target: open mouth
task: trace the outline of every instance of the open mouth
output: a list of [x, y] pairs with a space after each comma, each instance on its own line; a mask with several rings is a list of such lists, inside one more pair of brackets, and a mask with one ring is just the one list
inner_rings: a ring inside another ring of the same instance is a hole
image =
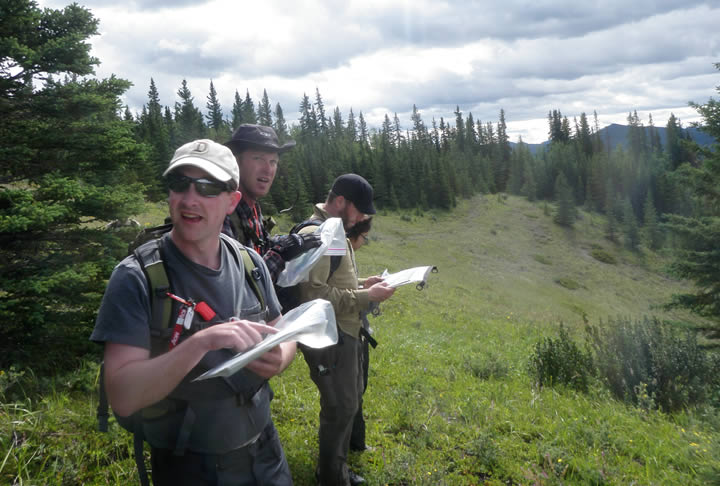
[[201, 220], [201, 216], [191, 213], [183, 213], [185, 212], [181, 213], [181, 216], [184, 221], [193, 222], [197, 222]]

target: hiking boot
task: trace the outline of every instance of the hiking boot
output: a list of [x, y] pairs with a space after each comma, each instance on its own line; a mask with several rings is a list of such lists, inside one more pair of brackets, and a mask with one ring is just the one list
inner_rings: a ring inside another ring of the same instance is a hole
[[351, 486], [356, 486], [361, 484], [365, 484], [366, 482], [364, 478], [351, 470], [349, 470], [348, 473], [349, 479]]
[[376, 449], [374, 447], [366, 445], [360, 446], [355, 445], [355, 446], [351, 444], [350, 446], [350, 450], [361, 453], [364, 452], [372, 452]]
[[[348, 475], [351, 486], [355, 486], [367, 483], [366, 482], [365, 479], [351, 470], [348, 470]], [[321, 485], [320, 480], [320, 475], [319, 470], [316, 469], [315, 473], [315, 477], [318, 485]]]

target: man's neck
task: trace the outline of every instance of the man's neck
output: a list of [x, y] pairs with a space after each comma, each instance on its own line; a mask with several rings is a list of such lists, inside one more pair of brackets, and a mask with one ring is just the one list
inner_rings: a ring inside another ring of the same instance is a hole
[[320, 202], [319, 207], [323, 210], [331, 217], [339, 217], [339, 212], [335, 206], [334, 204], [328, 204], [326, 201], [325, 203], [321, 203]]
[[195, 263], [209, 268], [215, 270], [220, 269], [220, 238], [212, 240], [207, 240], [195, 242], [181, 241], [173, 234], [172, 230], [170, 236], [178, 249], [186, 258]]
[[248, 206], [252, 207], [257, 203], [256, 199], [251, 196], [250, 196], [248, 192], [242, 188], [241, 189], [242, 195], [242, 199]]

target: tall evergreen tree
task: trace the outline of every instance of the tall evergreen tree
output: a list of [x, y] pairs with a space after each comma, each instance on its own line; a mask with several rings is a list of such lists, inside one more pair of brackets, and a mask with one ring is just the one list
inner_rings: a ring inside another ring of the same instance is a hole
[[233, 130], [243, 123], [243, 101], [239, 94], [237, 90], [235, 91], [234, 100], [231, 116], [231, 122]]
[[262, 98], [258, 106], [258, 124], [266, 126], [273, 126], [272, 115], [272, 110], [271, 105], [266, 91], [264, 88]]
[[[679, 174], [687, 185], [693, 189], [693, 214], [689, 216], [669, 215], [668, 227], [681, 238], [681, 247], [673, 266], [678, 274], [693, 281], [697, 285], [694, 292], [674, 296], [673, 305], [688, 308], [699, 314], [711, 318], [714, 324], [713, 338], [720, 338], [720, 254], [718, 243], [720, 239], [720, 144], [716, 142], [711, 149], [695, 147], [699, 154], [701, 163], [697, 168], [688, 164], [682, 167]], [[714, 137], [716, 141], [720, 139], [720, 101], [712, 98], [705, 104], [690, 103], [702, 117], [701, 130]], [[720, 62], [714, 66], [720, 70]], [[715, 89], [720, 93], [720, 85]]]
[[148, 94], [148, 99], [147, 110], [141, 118], [140, 125], [140, 139], [151, 147], [151, 151], [149, 155], [149, 162], [151, 167], [151, 171], [146, 178], [151, 189], [149, 196], [153, 198], [162, 198], [164, 193], [160, 179], [174, 150], [170, 145], [170, 140], [168, 131], [163, 116], [163, 108], [160, 103], [159, 94], [153, 79], [151, 78], [150, 86]]
[[581, 151], [588, 159], [592, 157], [593, 151], [593, 146], [591, 134], [586, 114], [583, 111], [580, 116], [579, 131], [577, 135], [578, 142], [580, 146]]
[[509, 176], [511, 149], [507, 132], [504, 109], [501, 108], [499, 119], [497, 126], [497, 140], [498, 148], [495, 169], [495, 182], [497, 191], [502, 192], [507, 190], [507, 184]]
[[455, 135], [455, 142], [459, 150], [462, 152], [465, 150], [465, 133], [463, 115], [459, 107], [460, 106], [456, 106], [456, 110], [454, 113], [456, 118]]
[[652, 114], [649, 114], [648, 126], [649, 144], [649, 148], [651, 152], [656, 153], [662, 151], [662, 145], [661, 141], [660, 136], [657, 129], [654, 125]]
[[323, 100], [318, 88], [316, 88], [316, 94], [314, 106], [316, 115], [316, 121], [318, 129], [321, 134], [327, 134], [328, 130], [328, 121], [327, 119]]
[[206, 128], [204, 124], [203, 116], [199, 109], [194, 105], [194, 99], [187, 85], [187, 81], [183, 78], [181, 86], [177, 93], [181, 101], [175, 103], [175, 119], [176, 125], [177, 143], [181, 145], [196, 139], [205, 138], [206, 134]]
[[217, 132], [217, 131], [221, 130], [224, 123], [222, 109], [220, 103], [217, 97], [217, 93], [211, 79], [206, 107], [208, 111], [206, 117], [209, 127]]
[[281, 105], [277, 102], [275, 109], [275, 117], [274, 128], [282, 144], [289, 136], [287, 123], [286, 123]]
[[569, 185], [565, 176], [561, 171], [555, 182], [556, 210], [554, 217], [554, 222], [562, 226], [572, 227], [576, 219], [576, 215], [575, 200], [572, 189]]
[[315, 122], [315, 118], [312, 105], [309, 98], [306, 94], [304, 94], [299, 107], [300, 116], [299, 123], [301, 132], [305, 137], [314, 135], [317, 129]]
[[623, 234], [625, 246], [632, 250], [636, 250], [640, 242], [640, 233], [635, 213], [631, 202], [629, 198], [626, 198], [623, 204]]
[[653, 200], [652, 192], [648, 191], [643, 208], [643, 224], [642, 233], [645, 244], [651, 249], [656, 250], [661, 247], [662, 239], [662, 233], [657, 218], [657, 214]]
[[347, 137], [350, 142], [355, 142], [358, 138], [358, 132], [356, 120], [352, 108], [351, 108], [349, 112], [347, 125], [346, 128]]
[[[144, 185], [140, 175], [145, 172], [148, 147], [135, 141], [132, 124], [121, 119], [122, 105], [119, 98], [130, 86], [130, 82], [113, 77], [101, 80], [89, 77], [99, 61], [91, 56], [88, 38], [97, 34], [98, 23], [89, 10], [74, 4], [58, 10], [49, 8], [39, 9], [33, 0], [16, 0], [0, 3], [0, 133], [2, 139], [0, 173], [0, 317], [0, 341], [4, 345], [0, 357], [0, 368], [32, 366], [34, 372], [44, 372], [43, 363], [53, 364], [53, 371], [78, 364], [76, 359], [95, 349], [86, 344], [107, 278], [127, 247], [115, 232], [103, 230], [103, 222], [126, 218], [142, 208]], [[34, 87], [33, 79], [42, 81]]]
[[255, 111], [255, 107], [254, 102], [251, 97], [248, 90], [246, 90], [246, 95], [244, 100], [242, 104], [242, 123], [257, 124], [258, 122], [257, 115]]
[[360, 140], [361, 144], [366, 145], [369, 143], [369, 134], [366, 122], [365, 122], [362, 111], [359, 114], [359, 128]]

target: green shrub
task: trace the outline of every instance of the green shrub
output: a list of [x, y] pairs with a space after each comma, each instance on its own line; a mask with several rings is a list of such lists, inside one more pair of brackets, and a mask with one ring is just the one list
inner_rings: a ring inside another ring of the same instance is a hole
[[592, 341], [598, 373], [616, 397], [645, 408], [657, 408], [667, 412], [676, 411], [691, 405], [715, 400], [720, 389], [720, 361], [698, 345], [695, 331], [677, 328], [656, 319], [645, 319], [633, 322], [628, 317], [609, 322], [606, 326], [589, 326], [587, 329]]
[[561, 384], [580, 391], [587, 391], [589, 382], [594, 373], [592, 353], [587, 345], [583, 350], [570, 338], [565, 328], [561, 324], [558, 339], [546, 338], [536, 343], [528, 363], [528, 371], [538, 386]]
[[617, 262], [616, 258], [611, 254], [601, 248], [596, 248], [591, 251], [591, 256], [597, 260], [603, 263], [610, 264], [616, 264]]
[[503, 358], [493, 353], [489, 353], [491, 354], [479, 357], [466, 357], [464, 364], [465, 369], [474, 376], [482, 380], [486, 380], [492, 378], [503, 378], [507, 376], [509, 371], [509, 367]]
[[562, 277], [554, 280], [555, 282], [556, 283], [570, 290], [576, 290], [582, 286], [577, 282], [573, 280], [566, 277]]
[[533, 255], [533, 257], [536, 261], [545, 265], [551, 265], [552, 263], [550, 259], [542, 255], [536, 254], [537, 255]]

